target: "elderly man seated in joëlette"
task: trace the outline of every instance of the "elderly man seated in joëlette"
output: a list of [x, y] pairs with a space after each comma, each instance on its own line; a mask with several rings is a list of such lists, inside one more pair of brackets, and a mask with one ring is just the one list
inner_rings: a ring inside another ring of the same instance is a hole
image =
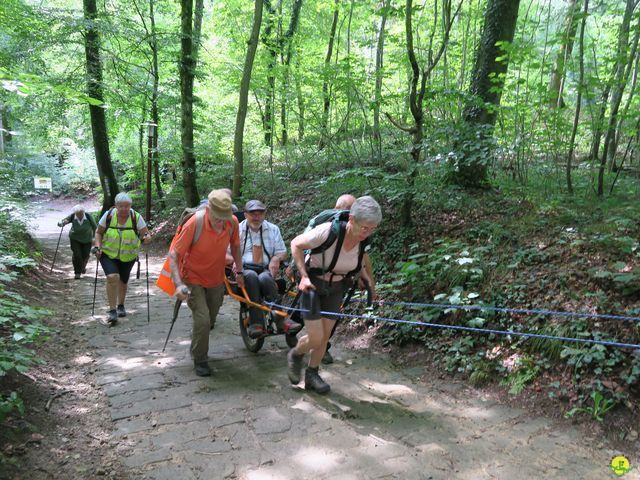
[[[276, 280], [279, 276], [281, 262], [287, 259], [288, 255], [285, 244], [278, 226], [266, 220], [266, 205], [259, 200], [250, 200], [245, 204], [244, 211], [245, 219], [239, 224], [240, 242], [240, 250], [243, 261], [245, 287], [251, 300], [259, 304], [263, 299], [267, 301], [275, 301], [278, 294]], [[250, 308], [250, 324], [247, 332], [251, 338], [259, 338], [266, 333], [264, 313], [260, 308]], [[300, 325], [287, 318], [279, 327], [285, 332], [295, 329], [299, 329]]]

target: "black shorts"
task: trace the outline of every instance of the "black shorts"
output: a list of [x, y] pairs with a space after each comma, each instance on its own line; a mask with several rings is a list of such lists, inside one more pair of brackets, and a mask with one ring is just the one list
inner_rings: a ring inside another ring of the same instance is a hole
[[[343, 298], [345, 289], [345, 283], [343, 280], [339, 281], [329, 282], [314, 277], [310, 277], [311, 282], [316, 288], [314, 293], [306, 292], [302, 294], [301, 301], [301, 307], [306, 310], [302, 313], [305, 321], [319, 320], [322, 316], [319, 312], [339, 313]], [[325, 315], [327, 318], [339, 320], [340, 315]]]
[[100, 257], [100, 263], [103, 269], [105, 275], [119, 274], [120, 278], [120, 281], [127, 285], [130, 277], [130, 273], [136, 260], [128, 262], [124, 262], [117, 259], [113, 259], [109, 257], [103, 253]]

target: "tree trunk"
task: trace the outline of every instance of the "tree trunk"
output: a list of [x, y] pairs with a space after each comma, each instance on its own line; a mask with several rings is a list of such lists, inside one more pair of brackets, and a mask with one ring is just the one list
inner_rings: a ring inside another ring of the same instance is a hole
[[378, 146], [378, 156], [381, 157], [381, 145], [380, 122], [380, 108], [383, 76], [385, 29], [388, 12], [389, 0], [382, 0], [382, 9], [380, 22], [379, 26], [376, 50], [375, 79], [374, 101], [373, 124], [373, 137]]
[[[473, 143], [483, 149], [492, 135], [506, 74], [508, 69], [508, 58], [502, 45], [505, 42], [511, 43], [514, 37], [519, 9], [519, 0], [489, 0], [485, 12], [483, 32], [476, 54], [474, 72], [469, 91], [475, 102], [467, 104], [463, 116], [470, 129], [466, 134]], [[469, 151], [461, 150], [454, 181], [461, 184], [474, 187], [485, 185], [487, 181], [487, 163], [482, 154], [469, 155]]]
[[267, 15], [266, 14], [265, 28], [262, 37], [262, 42], [269, 54], [269, 60], [267, 66], [267, 93], [265, 101], [263, 122], [264, 136], [264, 141], [266, 146], [272, 145], [273, 125], [273, 110], [275, 94], [275, 75], [274, 71], [276, 64], [277, 57], [276, 40], [272, 38], [272, 34], [276, 12], [270, 0], [263, 0]]
[[580, 23], [579, 46], [579, 75], [575, 113], [570, 142], [570, 148], [567, 156], [566, 171], [566, 177], [568, 193], [573, 195], [572, 172], [572, 164], [575, 146], [575, 140], [579, 121], [581, 106], [582, 94], [584, 87], [584, 39], [589, 0], [584, 0], [583, 15]]
[[635, 0], [627, 0], [625, 12], [619, 31], [617, 52], [614, 70], [615, 73], [613, 82], [609, 121], [605, 139], [603, 155], [601, 163], [606, 165], [607, 161], [613, 170], [615, 170], [615, 155], [617, 148], [615, 140], [615, 136], [618, 114], [624, 90], [626, 86], [632, 67], [636, 49], [638, 37], [636, 35], [630, 55], [629, 34], [631, 20], [635, 6], [637, 4]]
[[580, 8], [579, 0], [569, 0], [569, 3], [563, 28], [563, 39], [550, 76], [549, 85], [549, 108], [557, 108], [565, 106], [562, 98], [563, 82], [565, 75], [565, 66], [572, 53], [577, 27], [576, 15]]
[[3, 106], [0, 102], [0, 158], [3, 158], [5, 153], [5, 143], [4, 145], [5, 132], [3, 120], [4, 114]]
[[[305, 135], [305, 103], [302, 90], [300, 75], [295, 75], [296, 93], [298, 108], [298, 140], [302, 141]], [[297, 63], [297, 69], [299, 74], [299, 63]]]
[[330, 106], [329, 83], [329, 68], [332, 55], [339, 13], [339, 0], [335, 0], [335, 6], [328, 44], [327, 52], [324, 63], [322, 94], [323, 100], [323, 113], [321, 123], [321, 138], [319, 144], [319, 149], [323, 149], [326, 144], [326, 140], [329, 136], [328, 125]]
[[[92, 132], [97, 168], [103, 192], [103, 198], [102, 211], [104, 212], [113, 205], [113, 201], [119, 190], [113, 169], [110, 153], [105, 111], [102, 105], [89, 104]], [[85, 51], [87, 75], [87, 92], [88, 96], [103, 103], [102, 66], [100, 55], [100, 41], [95, 22], [97, 18], [97, 11], [96, 0], [83, 0], [84, 17], [87, 23], [87, 29], [85, 35]]]
[[262, 20], [263, 4], [263, 0], [255, 0], [254, 19], [251, 33], [248, 44], [240, 87], [239, 96], [239, 103], [236, 120], [236, 124], [234, 138], [234, 169], [233, 196], [236, 197], [240, 196], [242, 190], [244, 169], [243, 162], [243, 141], [245, 121], [247, 112], [248, 102], [248, 96], [253, 64], [258, 44], [261, 24]]
[[149, 11], [151, 30], [149, 43], [152, 55], [152, 73], [153, 80], [151, 106], [151, 114], [152, 122], [156, 124], [153, 136], [153, 142], [152, 159], [155, 183], [157, 195], [159, 199], [160, 208], [163, 209], [165, 208], [163, 192], [159, 169], [159, 161], [158, 142], [160, 122], [159, 121], [158, 103], [159, 91], [159, 71], [158, 52], [155, 21], [154, 6], [154, 0], [149, 0]]
[[194, 150], [193, 111], [193, 90], [195, 67], [195, 63], [193, 43], [193, 0], [181, 0], [181, 50], [180, 73], [181, 99], [181, 130], [183, 185], [186, 204], [190, 207], [195, 207], [199, 202], [199, 195], [197, 190], [196, 165]]
[[295, 0], [292, 9], [291, 16], [288, 28], [282, 39], [281, 48], [281, 52], [287, 52], [283, 62], [284, 68], [281, 109], [280, 117], [282, 132], [282, 145], [286, 145], [288, 141], [287, 112], [287, 104], [290, 75], [290, 65], [292, 54], [292, 49], [293, 37], [297, 29], [299, 22], [300, 11], [302, 6], [303, 0]]

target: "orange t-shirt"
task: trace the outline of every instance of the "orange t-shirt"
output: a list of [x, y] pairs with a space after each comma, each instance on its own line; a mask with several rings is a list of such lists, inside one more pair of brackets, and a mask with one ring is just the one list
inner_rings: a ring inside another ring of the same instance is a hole
[[210, 224], [208, 210], [204, 217], [202, 232], [198, 241], [193, 247], [192, 245], [196, 224], [196, 215], [192, 216], [184, 225], [181, 232], [175, 240], [172, 249], [178, 253], [180, 262], [180, 273], [184, 283], [199, 285], [206, 288], [210, 288], [220, 285], [224, 282], [226, 253], [229, 245], [240, 246], [238, 221], [234, 216], [232, 220], [225, 222], [223, 230], [218, 234]]

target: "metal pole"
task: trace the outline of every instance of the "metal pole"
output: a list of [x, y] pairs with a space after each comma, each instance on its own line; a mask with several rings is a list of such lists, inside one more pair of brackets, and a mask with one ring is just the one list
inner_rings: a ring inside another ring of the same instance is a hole
[[94, 290], [93, 294], [92, 313], [92, 317], [94, 316], [95, 306], [96, 294], [97, 284], [98, 270], [99, 260], [96, 254], [96, 264], [95, 271]]
[[[57, 255], [57, 253], [61, 239], [61, 236], [64, 228], [64, 224], [61, 228], [60, 233], [58, 240], [51, 267], [50, 272], [52, 272], [54, 267], [55, 262]], [[2, 135], [2, 132], [0, 132], [0, 135]]]
[[177, 299], [174, 308], [174, 312], [169, 331], [163, 347], [162, 352], [164, 353], [166, 347], [173, 328], [176, 320], [179, 314], [180, 308], [182, 301], [183, 300]]
[[147, 309], [148, 325], [150, 322], [150, 308], [149, 287], [149, 278], [148, 257], [148, 252], [145, 252], [146, 268], [146, 285], [147, 293], [146, 291], [147, 297]]

